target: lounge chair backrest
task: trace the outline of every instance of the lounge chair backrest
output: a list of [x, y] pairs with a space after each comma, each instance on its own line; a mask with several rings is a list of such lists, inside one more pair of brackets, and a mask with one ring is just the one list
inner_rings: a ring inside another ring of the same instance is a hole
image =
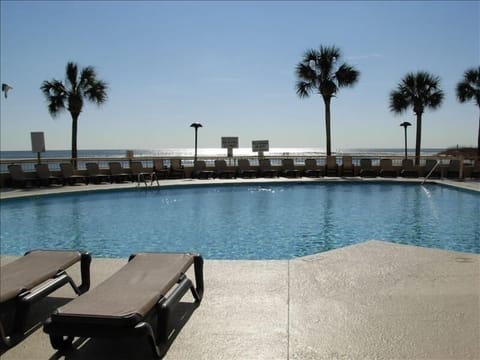
[[164, 160], [162, 159], [154, 159], [154, 169], [159, 170], [164, 169], [165, 167]]
[[109, 165], [110, 170], [113, 176], [114, 175], [120, 174], [124, 173], [124, 170], [120, 162], [110, 162]]
[[26, 179], [25, 172], [24, 174], [22, 167], [19, 165], [13, 164], [8, 166], [8, 169], [11, 176], [14, 181], [23, 181]]
[[174, 169], [180, 169], [182, 168], [181, 159], [171, 159], [170, 162], [171, 168]]
[[69, 163], [61, 163], [60, 166], [61, 172], [63, 177], [66, 178], [73, 176], [73, 166]]
[[342, 161], [343, 168], [351, 168], [353, 167], [353, 163], [352, 156], [343, 156]]
[[293, 159], [283, 159], [282, 162], [282, 167], [285, 169], [291, 170], [294, 169], [294, 164]]
[[226, 161], [222, 159], [216, 159], [214, 163], [215, 168], [217, 171], [220, 170], [226, 170], [227, 166]]
[[87, 172], [89, 176], [93, 176], [98, 175], [100, 171], [99, 172], [99, 167], [97, 163], [86, 163], [86, 166]]
[[42, 179], [43, 180], [45, 179], [49, 179], [50, 175], [50, 170], [49, 172], [48, 164], [42, 163], [44, 164], [35, 164], [35, 168], [37, 173], [38, 178]]
[[305, 162], [305, 169], [308, 170], [316, 170], [318, 168], [317, 164], [317, 160], [315, 159], [306, 159]]
[[271, 168], [271, 164], [269, 159], [260, 159], [259, 162], [259, 168], [262, 170], [270, 170]]
[[238, 168], [241, 170], [249, 170], [250, 168], [250, 163], [248, 159], [239, 159], [238, 162]]
[[205, 161], [201, 160], [197, 160], [194, 165], [194, 169], [195, 171], [204, 170], [206, 168], [206, 164]]
[[336, 160], [336, 156], [327, 156], [327, 167], [330, 168], [335, 168], [337, 165]]
[[130, 169], [133, 174], [139, 174], [144, 172], [144, 170], [143, 165], [141, 161], [132, 161], [130, 164]]
[[361, 159], [360, 161], [360, 165], [362, 169], [370, 169], [372, 168], [372, 164], [371, 159]]
[[380, 168], [383, 169], [391, 169], [393, 167], [391, 159], [381, 159], [380, 162]]

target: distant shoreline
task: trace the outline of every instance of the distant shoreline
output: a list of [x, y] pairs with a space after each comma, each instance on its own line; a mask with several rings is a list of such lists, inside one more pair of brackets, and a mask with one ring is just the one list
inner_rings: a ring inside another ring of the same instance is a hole
[[[352, 148], [350, 149], [339, 149], [332, 154], [339, 156], [347, 155], [373, 157], [404, 156], [405, 148]], [[272, 148], [264, 155], [274, 157], [282, 156], [289, 157], [322, 157], [326, 156], [324, 148], [318, 147], [280, 147], [276, 148]], [[194, 152], [194, 148], [166, 148], [162, 149], [134, 149], [134, 157], [140, 158], [167, 157], [193, 157]], [[453, 147], [451, 148], [424, 148], [421, 152], [421, 156], [462, 156], [469, 158], [476, 156], [476, 148], [470, 147]], [[89, 150], [78, 150], [78, 158], [126, 158], [127, 149], [93, 149]], [[4, 150], [0, 152], [0, 160], [6, 161], [10, 160], [29, 159], [36, 158], [38, 155], [30, 150], [14, 151]], [[217, 148], [198, 148], [198, 155], [201, 157], [220, 157], [227, 156], [227, 149]], [[71, 150], [48, 150], [40, 154], [41, 158], [52, 159], [71, 158]], [[244, 147], [233, 149], [233, 157], [255, 157], [259, 154], [251, 151], [251, 148]], [[415, 151], [412, 147], [406, 150], [409, 157], [414, 156]]]
[[[326, 154], [324, 147], [271, 147], [269, 151], [264, 153], [268, 156], [325, 156]], [[162, 149], [133, 149], [135, 157], [143, 157], [178, 156], [185, 157], [191, 156], [195, 153], [193, 148], [164, 148]], [[338, 149], [332, 154], [341, 156], [347, 154], [372, 155], [372, 156], [381, 155], [385, 156], [392, 155], [400, 155], [404, 154], [405, 148], [346, 148], [344, 149]], [[78, 151], [78, 157], [125, 157], [127, 149], [82, 149]], [[37, 153], [34, 153], [30, 150], [2, 150], [0, 153], [0, 158], [4, 159], [15, 158], [27, 158], [36, 157]], [[228, 149], [218, 148], [208, 148], [198, 148], [198, 152], [199, 156], [226, 156]], [[62, 150], [48, 150], [40, 155], [43, 157], [53, 158], [58, 157], [70, 157], [70, 149]], [[252, 152], [250, 147], [242, 147], [233, 149], [233, 156], [256, 156], [257, 152]], [[422, 155], [435, 155], [444, 150], [444, 148], [426, 148], [422, 150]], [[409, 155], [413, 155], [416, 151], [410, 147], [407, 151]]]
[[477, 155], [477, 148], [471, 147], [452, 147], [438, 153], [438, 155], [453, 156], [476, 157]]

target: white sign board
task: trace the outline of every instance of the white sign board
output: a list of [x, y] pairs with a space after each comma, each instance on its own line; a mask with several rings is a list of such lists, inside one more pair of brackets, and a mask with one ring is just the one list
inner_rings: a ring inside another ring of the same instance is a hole
[[252, 152], [268, 152], [269, 150], [269, 141], [267, 140], [254, 140], [256, 141], [252, 141]]
[[238, 137], [222, 137], [221, 140], [222, 144], [222, 148], [238, 148]]
[[44, 133], [42, 132], [31, 132], [31, 136], [32, 152], [40, 153], [41, 152], [46, 152], [45, 148]]

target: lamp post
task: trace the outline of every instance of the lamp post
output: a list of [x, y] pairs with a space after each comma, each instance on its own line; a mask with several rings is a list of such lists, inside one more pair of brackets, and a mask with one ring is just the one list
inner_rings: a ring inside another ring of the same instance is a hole
[[399, 125], [403, 127], [404, 127], [405, 141], [405, 159], [407, 159], [407, 127], [412, 125], [412, 124], [408, 122], [404, 122]]
[[195, 150], [194, 159], [194, 163], [196, 163], [197, 159], [197, 136], [198, 128], [203, 126], [199, 123], [193, 123], [189, 126], [192, 127], [195, 129]]
[[7, 98], [8, 91], [14, 88], [9, 85], [5, 83], [2, 83], [1, 90], [3, 93], [4, 91], [4, 97]]

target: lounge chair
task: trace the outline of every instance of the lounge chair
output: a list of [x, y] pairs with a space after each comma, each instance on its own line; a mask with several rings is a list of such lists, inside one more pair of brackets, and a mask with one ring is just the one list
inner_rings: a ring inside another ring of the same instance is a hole
[[[64, 350], [70, 347], [74, 337], [107, 338], [138, 337], [148, 336], [155, 356], [161, 357], [167, 348], [171, 331], [171, 317], [175, 305], [179, 303], [185, 293], [190, 290], [198, 307], [203, 296], [203, 258], [199, 255], [180, 253], [141, 253], [131, 256], [128, 263], [116, 273], [95, 288], [56, 310], [44, 324], [44, 330], [50, 337], [50, 342], [55, 349]], [[195, 287], [185, 273], [193, 263], [195, 271]]]
[[[154, 159], [153, 166], [154, 173], [157, 179], [168, 179], [170, 172], [166, 165], [165, 167], [164, 161], [163, 159]], [[182, 170], [182, 174], [184, 174], [183, 169]]]
[[454, 159], [450, 160], [449, 164], [446, 170], [446, 177], [449, 178], [454, 178], [458, 179], [460, 176], [460, 160], [459, 160]]
[[263, 177], [276, 177], [278, 172], [271, 167], [271, 163], [269, 159], [260, 159], [259, 161], [258, 176]]
[[303, 171], [303, 175], [307, 177], [319, 177], [324, 175], [324, 167], [319, 167], [317, 164], [317, 160], [315, 159], [305, 159], [305, 165]]
[[376, 177], [377, 175], [377, 171], [373, 168], [371, 159], [361, 159], [360, 162], [360, 170], [359, 175], [362, 177]]
[[194, 164], [191, 177], [193, 178], [204, 179], [209, 179], [213, 177], [214, 175], [214, 171], [212, 170], [207, 170], [207, 169], [205, 161], [201, 160], [197, 160]]
[[110, 176], [105, 174], [100, 173], [99, 167], [97, 163], [86, 163], [87, 174], [88, 180], [89, 182], [98, 183], [110, 181]]
[[480, 178], [480, 159], [476, 159], [478, 160], [475, 160], [473, 167], [471, 171], [471, 178]]
[[44, 163], [40, 163], [42, 164], [36, 164], [35, 167], [37, 173], [37, 177], [39, 181], [39, 185], [40, 184], [48, 186], [52, 184], [63, 184], [63, 182], [60, 177], [55, 176], [51, 175], [50, 171], [48, 167], [48, 164]]
[[402, 168], [400, 172], [401, 177], [418, 178], [419, 174], [418, 170], [414, 164], [412, 159], [403, 159], [402, 162]]
[[238, 159], [237, 164], [237, 176], [243, 178], [252, 178], [256, 177], [257, 171], [251, 168], [250, 163], [248, 159]]
[[354, 168], [352, 156], [343, 156], [342, 160], [341, 171], [342, 176], [354, 176]]
[[122, 166], [120, 162], [109, 162], [109, 168], [111, 176], [110, 179], [112, 183], [115, 182], [119, 183], [120, 182], [126, 182], [131, 180], [131, 176], [127, 172]]
[[21, 188], [28, 186], [29, 184], [33, 186], [38, 184], [38, 179], [34, 178], [27, 177], [22, 168], [21, 165], [13, 164], [7, 166], [11, 177], [12, 186], [15, 187], [23, 187]]
[[185, 178], [185, 171], [180, 159], [171, 159], [170, 162], [170, 169], [169, 178]]
[[235, 171], [227, 169], [227, 165], [225, 160], [221, 159], [217, 159], [214, 163], [215, 165], [214, 172], [214, 176], [218, 178], [226, 178], [230, 179], [235, 177], [236, 176]]
[[[136, 181], [138, 183], [143, 182], [146, 186], [147, 184], [147, 180], [151, 181], [152, 184], [155, 179], [157, 179], [155, 173], [153, 172], [146, 172], [141, 161], [131, 161], [130, 164], [130, 177], [132, 181]], [[158, 184], [158, 179], [157, 182]]]
[[[83, 253], [76, 251], [34, 250], [27, 253], [22, 257], [1, 267], [0, 272], [0, 335], [5, 345], [11, 346], [23, 337], [29, 309], [31, 304], [45, 297], [59, 288], [69, 283], [77, 295], [86, 292], [90, 285], [90, 268], [91, 256], [87, 253]], [[77, 286], [65, 270], [79, 261], [81, 262], [81, 285]]]
[[336, 157], [334, 156], [327, 156], [326, 171], [326, 176], [338, 176], [338, 165], [336, 161]]
[[433, 159], [427, 159], [425, 165], [424, 173], [424, 177], [428, 176], [429, 174], [429, 178], [441, 178], [442, 174], [441, 173], [440, 163], [437, 167], [437, 160]]
[[391, 159], [381, 159], [380, 162], [380, 168], [379, 175], [382, 177], [388, 177], [392, 178], [397, 177], [397, 172], [393, 166], [392, 161]]
[[84, 182], [82, 183], [88, 184], [88, 179], [86, 176], [75, 174], [74, 171], [73, 167], [71, 163], [61, 163], [60, 166], [62, 176], [64, 185], [68, 184], [73, 185], [78, 182]]
[[290, 178], [296, 178], [300, 176], [301, 178], [301, 171], [295, 168], [293, 159], [283, 159], [282, 162], [282, 167], [281, 172], [282, 176], [284, 176]]

